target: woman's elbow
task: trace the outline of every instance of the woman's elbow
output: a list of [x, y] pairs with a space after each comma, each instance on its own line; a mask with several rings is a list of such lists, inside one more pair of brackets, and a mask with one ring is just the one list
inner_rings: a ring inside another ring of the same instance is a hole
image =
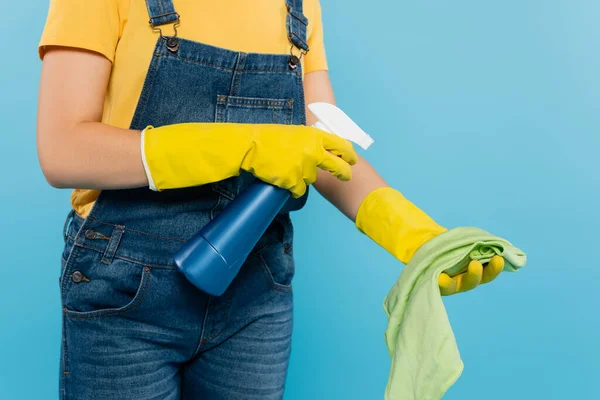
[[63, 158], [58, 149], [56, 144], [47, 144], [42, 140], [38, 140], [37, 151], [39, 163], [43, 174], [48, 184], [55, 188], [59, 188], [60, 189], [68, 187], [68, 177]]
[[39, 154], [39, 159], [42, 172], [46, 180], [49, 185], [55, 188], [60, 189], [68, 188], [69, 185], [67, 183], [68, 178], [63, 170], [58, 164], [57, 162], [46, 159]]

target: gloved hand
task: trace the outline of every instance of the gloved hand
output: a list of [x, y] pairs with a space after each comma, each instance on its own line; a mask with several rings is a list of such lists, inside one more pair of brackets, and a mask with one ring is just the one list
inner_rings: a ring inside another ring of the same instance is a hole
[[341, 180], [349, 180], [351, 176], [351, 165], [357, 162], [357, 156], [350, 142], [320, 129], [299, 125], [216, 123], [182, 123], [155, 128], [149, 125], [142, 133], [142, 152], [144, 165], [151, 189], [160, 191], [166, 189], [190, 187], [216, 182], [239, 175], [242, 170], [249, 172], [265, 182], [290, 190], [293, 197], [300, 197], [305, 193], [307, 185], [315, 182], [317, 178], [317, 167], [328, 171]]
[[[439, 225], [425, 213], [408, 200], [399, 192], [389, 187], [384, 187], [375, 190], [368, 194], [361, 204], [356, 217], [356, 225], [359, 230], [364, 233], [402, 262], [407, 264], [418, 249], [428, 241], [448, 230]], [[467, 272], [451, 277], [445, 273], [441, 274], [438, 280], [441, 294], [445, 296], [467, 291], [473, 289], [479, 285], [490, 282], [497, 277], [504, 267], [503, 257], [497, 256], [484, 266], [478, 261], [473, 261], [469, 264]]]

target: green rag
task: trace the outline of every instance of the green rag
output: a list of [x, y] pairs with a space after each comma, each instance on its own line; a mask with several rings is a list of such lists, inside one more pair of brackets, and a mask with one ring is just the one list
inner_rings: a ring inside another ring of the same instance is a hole
[[470, 227], [460, 227], [448, 231], [429, 241], [417, 251], [384, 300], [384, 309], [389, 319], [385, 335], [386, 344], [392, 360], [385, 396], [385, 400], [439, 400], [462, 373], [463, 365], [452, 329], [439, 291], [438, 278], [441, 273], [445, 272], [452, 276], [465, 271], [470, 261], [474, 259], [486, 264], [494, 255], [502, 255], [505, 260], [504, 271], [515, 272], [526, 264], [526, 255], [507, 241], [482, 230]]

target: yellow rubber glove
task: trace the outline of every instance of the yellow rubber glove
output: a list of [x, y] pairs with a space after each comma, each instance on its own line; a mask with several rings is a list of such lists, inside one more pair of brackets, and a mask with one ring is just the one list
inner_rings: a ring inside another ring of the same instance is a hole
[[[426, 242], [448, 230], [439, 225], [432, 219], [395, 189], [388, 187], [384, 187], [375, 190], [368, 194], [361, 204], [356, 217], [356, 227], [402, 262], [408, 264], [415, 252]], [[445, 273], [441, 274], [438, 280], [441, 294], [445, 296], [471, 290], [481, 284], [490, 282], [495, 279], [504, 267], [504, 261], [502, 257], [496, 256], [485, 266], [476, 260], [470, 263], [467, 272], [451, 277]]]
[[358, 160], [351, 142], [319, 129], [300, 125], [213, 123], [184, 123], [155, 128], [149, 125], [142, 133], [142, 152], [144, 165], [151, 189], [160, 191], [166, 189], [181, 188], [217, 182], [240, 174], [242, 170], [249, 172], [265, 182], [290, 190], [293, 197], [301, 197], [306, 191], [307, 185], [315, 182], [318, 168], [329, 171], [341, 180], [349, 180], [351, 176], [351, 166]]

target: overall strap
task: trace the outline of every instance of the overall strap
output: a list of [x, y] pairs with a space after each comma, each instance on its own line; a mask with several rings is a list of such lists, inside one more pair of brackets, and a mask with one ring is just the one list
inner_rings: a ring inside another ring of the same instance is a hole
[[158, 26], [175, 22], [179, 19], [179, 14], [175, 10], [173, 3], [173, 0], [146, 0], [146, 3], [150, 19], [149, 21], [152, 27]]
[[303, 0], [286, 0], [287, 14], [286, 22], [288, 37], [292, 44], [304, 52], [308, 52], [309, 48], [307, 43], [306, 32], [308, 23], [308, 19], [303, 15]]

